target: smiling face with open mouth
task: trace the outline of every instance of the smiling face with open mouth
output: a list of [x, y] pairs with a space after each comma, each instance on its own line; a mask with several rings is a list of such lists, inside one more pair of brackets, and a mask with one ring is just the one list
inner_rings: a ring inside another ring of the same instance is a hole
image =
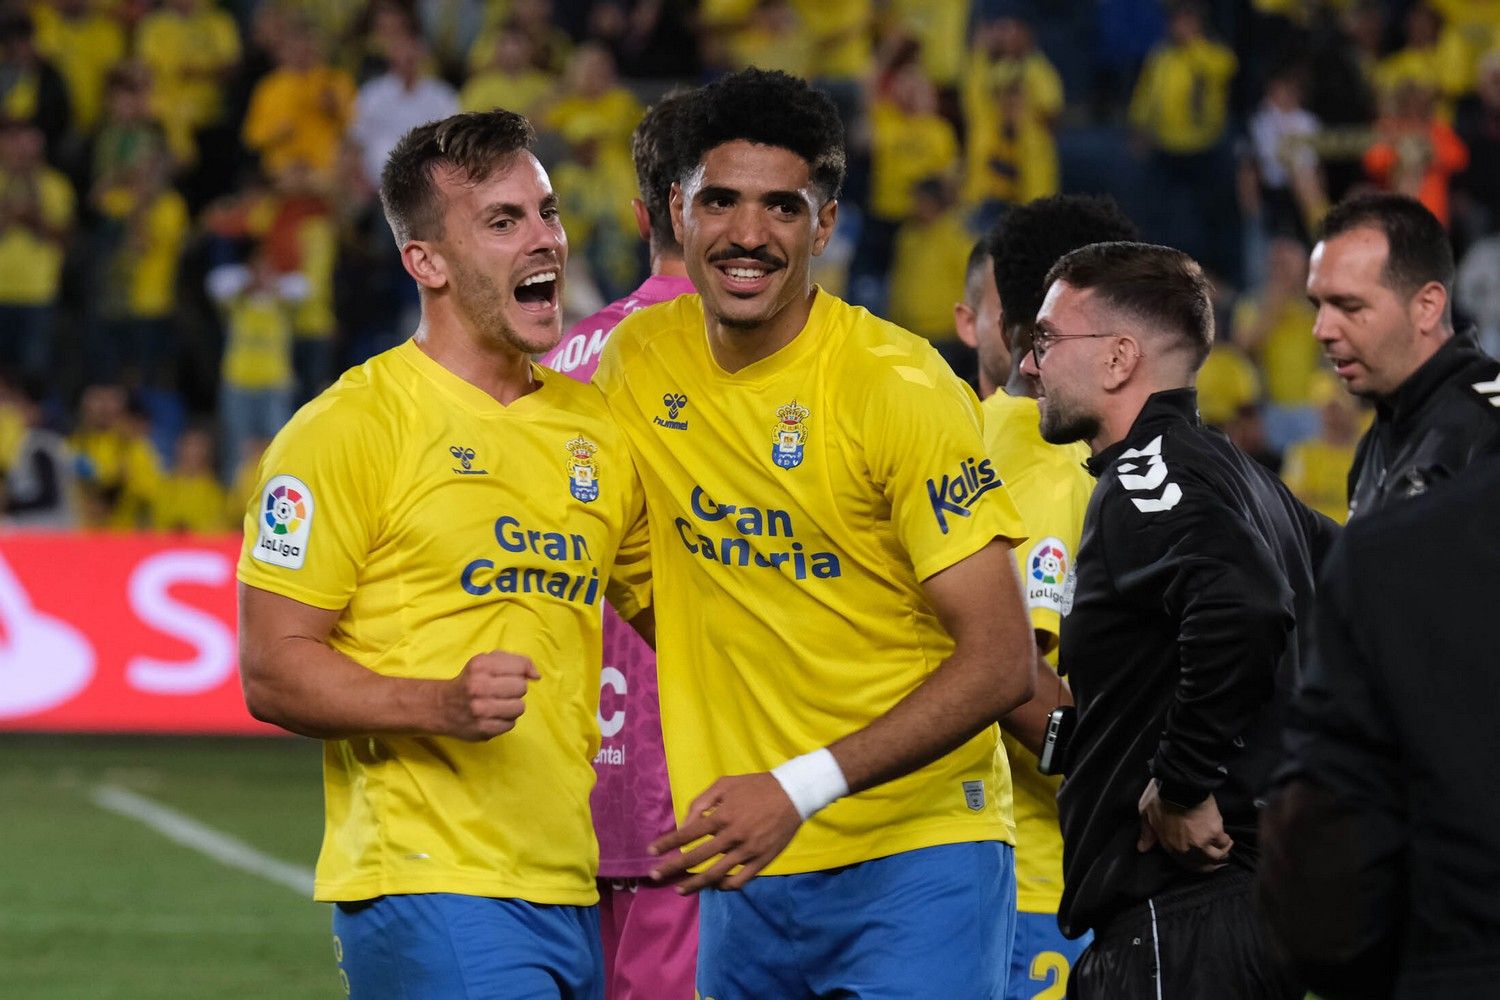
[[762, 335], [769, 333], [777, 345], [791, 340], [801, 329], [810, 306], [811, 258], [821, 252], [832, 232], [837, 203], [825, 198], [813, 181], [809, 162], [788, 149], [735, 139], [707, 151], [698, 167], [672, 194], [674, 225], [684, 248], [687, 268], [711, 321], [731, 331]]
[[448, 285], [467, 324], [483, 339], [496, 340], [520, 352], [533, 355], [550, 349], [560, 340], [562, 329], [561, 297], [568, 246], [554, 194], [545, 170], [530, 152], [521, 152], [508, 164], [477, 184], [465, 182], [447, 171], [436, 178], [446, 198], [443, 238], [436, 242], [448, 269]]

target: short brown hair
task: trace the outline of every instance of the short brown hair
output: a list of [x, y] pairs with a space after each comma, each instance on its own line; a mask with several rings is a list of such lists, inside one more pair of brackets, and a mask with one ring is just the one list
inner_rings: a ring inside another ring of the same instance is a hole
[[681, 255], [682, 249], [675, 237], [670, 212], [670, 187], [696, 164], [682, 162], [676, 142], [679, 120], [690, 96], [690, 92], [671, 92], [649, 108], [631, 136], [631, 149], [641, 200], [645, 204], [650, 226], [650, 238], [654, 247]]
[[1048, 288], [1060, 280], [1079, 290], [1092, 290], [1108, 307], [1123, 312], [1149, 326], [1178, 334], [1191, 352], [1193, 370], [1197, 369], [1208, 355], [1214, 340], [1214, 318], [1209, 282], [1199, 264], [1187, 254], [1169, 247], [1135, 242], [1103, 242], [1084, 247], [1066, 254], [1051, 269], [1044, 282]]
[[441, 238], [443, 230], [443, 215], [433, 175], [439, 165], [456, 169], [468, 183], [481, 183], [521, 152], [530, 149], [536, 138], [535, 130], [524, 116], [501, 109], [463, 113], [413, 128], [399, 141], [382, 170], [380, 196], [389, 223], [399, 245], [411, 239]]

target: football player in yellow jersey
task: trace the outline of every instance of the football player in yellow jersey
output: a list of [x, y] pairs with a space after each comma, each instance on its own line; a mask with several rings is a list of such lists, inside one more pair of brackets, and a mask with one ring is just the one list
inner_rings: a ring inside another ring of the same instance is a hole
[[529, 357], [556, 344], [561, 334], [560, 295], [567, 244], [547, 174], [529, 150], [535, 133], [522, 116], [497, 110], [459, 115], [409, 131], [385, 164], [381, 196], [406, 269], [419, 286], [423, 320], [412, 339], [352, 370], [294, 417], [263, 457], [239, 567], [242, 672], [248, 706], [257, 717], [325, 741], [326, 830], [314, 895], [334, 904], [335, 951], [352, 998], [603, 997], [595, 879], [597, 848], [587, 808], [599, 735], [600, 625], [604, 596], [626, 618], [638, 617], [646, 601], [643, 495], [624, 441], [596, 390], [540, 368]]
[[1058, 827], [1056, 794], [1060, 779], [1039, 773], [1036, 761], [1050, 711], [1073, 701], [1066, 685], [1054, 672], [1067, 587], [1094, 481], [1082, 464], [1090, 455], [1085, 445], [1055, 446], [1042, 441], [1032, 381], [1020, 372], [1020, 360], [1031, 348], [1033, 327], [1050, 267], [1067, 252], [1090, 243], [1136, 239], [1136, 228], [1111, 200], [1063, 194], [1015, 208], [975, 246], [968, 263], [964, 301], [955, 306], [955, 322], [960, 338], [977, 350], [986, 444], [1031, 534], [1015, 551], [1040, 658], [1035, 697], [1002, 720], [1003, 740], [1011, 765], [1017, 840], [1018, 916], [1008, 989], [1011, 1000], [1061, 1000], [1071, 966], [1092, 938], [1089, 934], [1072, 942], [1062, 936], [1056, 917], [1062, 891], [1062, 842]]
[[832, 103], [799, 79], [748, 69], [696, 91], [679, 116], [684, 171], [672, 193], [672, 219], [697, 293], [626, 317], [607, 344], [596, 379], [632, 445], [649, 496], [663, 733], [679, 828], [653, 844], [660, 859], [652, 877], [701, 891], [698, 992], [715, 1000], [851, 996], [1003, 998], [1015, 912], [1009, 776], [995, 721], [1030, 697], [1035, 657], [1009, 549], [1026, 533], [984, 450], [977, 400], [927, 342], [811, 285], [811, 262], [832, 236], [844, 166], [843, 130]]

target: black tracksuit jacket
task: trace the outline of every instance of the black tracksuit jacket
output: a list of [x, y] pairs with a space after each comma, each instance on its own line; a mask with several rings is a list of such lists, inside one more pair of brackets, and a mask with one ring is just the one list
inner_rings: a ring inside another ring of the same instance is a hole
[[1197, 418], [1195, 391], [1182, 388], [1150, 396], [1126, 438], [1089, 461], [1098, 484], [1089, 504], [1076, 565], [1076, 584], [1062, 622], [1060, 664], [1071, 682], [1079, 713], [1059, 802], [1066, 880], [1058, 921], [1069, 937], [1106, 926], [1113, 916], [1194, 879], [1158, 848], [1138, 854], [1138, 798], [1154, 775], [1166, 800], [1190, 806], [1213, 794], [1235, 845], [1230, 860], [1247, 869], [1255, 865], [1257, 813], [1280, 753], [1280, 725], [1303, 653], [1297, 624], [1310, 614], [1317, 568], [1337, 533], [1337, 525], [1299, 503], [1278, 479]]

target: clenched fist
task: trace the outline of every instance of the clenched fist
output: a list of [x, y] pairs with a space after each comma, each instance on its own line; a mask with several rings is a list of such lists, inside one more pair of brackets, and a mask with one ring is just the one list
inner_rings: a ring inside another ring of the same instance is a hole
[[462, 671], [442, 688], [442, 708], [445, 734], [472, 741], [487, 740], [511, 730], [525, 709], [524, 699], [530, 682], [540, 679], [540, 673], [528, 657], [500, 651], [475, 655], [465, 665]]

